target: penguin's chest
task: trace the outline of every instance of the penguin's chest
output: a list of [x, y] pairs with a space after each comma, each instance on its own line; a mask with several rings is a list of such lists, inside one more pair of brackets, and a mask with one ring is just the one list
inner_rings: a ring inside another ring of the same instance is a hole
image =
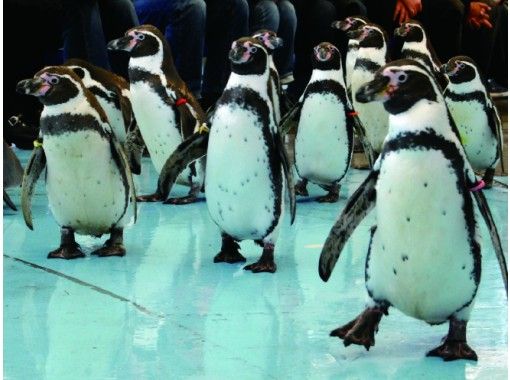
[[453, 118], [461, 136], [461, 141], [465, 149], [468, 159], [475, 170], [481, 170], [490, 167], [495, 161], [498, 153], [497, 148], [497, 140], [493, 134], [488, 124], [487, 115], [482, 105], [476, 101], [449, 101], [447, 98], [447, 103]]
[[402, 150], [390, 153], [383, 159], [376, 188], [377, 194], [376, 212], [377, 228], [372, 240], [370, 256], [366, 260], [367, 287], [375, 299], [384, 299], [408, 315], [433, 323], [442, 322], [472, 300], [477, 288], [474, 276], [475, 261], [469, 235], [466, 215], [463, 208], [468, 207], [457, 185], [457, 174], [441, 151], [423, 150]]
[[[282, 190], [280, 166], [274, 173], [271, 169], [271, 165], [275, 159], [271, 153], [264, 135], [264, 128], [258, 115], [252, 111], [230, 104], [218, 108], [212, 121], [208, 147], [205, 182], [205, 189], [208, 209], [212, 218], [221, 229], [233, 237], [240, 239], [259, 239], [263, 238], [272, 224], [279, 216], [281, 205], [276, 205], [277, 194], [281, 194]], [[279, 182], [274, 176], [279, 176]]]
[[109, 142], [97, 133], [90, 131], [80, 131], [54, 136], [44, 136], [44, 149], [47, 160], [47, 180], [46, 184], [50, 208], [59, 225], [72, 227], [77, 233], [97, 235], [108, 232], [110, 228], [120, 220], [125, 213], [126, 207], [126, 195], [127, 189], [124, 184], [118, 168], [112, 158]]
[[98, 96], [97, 98], [101, 106], [105, 112], [107, 116], [110, 125], [118, 141], [122, 144], [124, 144], [126, 140], [126, 130], [122, 113], [120, 109], [116, 107], [113, 103], [102, 98]]
[[173, 108], [166, 103], [154, 90], [148, 83], [141, 81], [131, 84], [130, 90], [133, 109], [143, 138], [146, 144], [153, 163], [159, 174], [164, 164], [170, 155], [182, 140], [178, 123], [177, 116]]
[[347, 87], [351, 87], [352, 75], [356, 59], [357, 58], [358, 46], [353, 47], [349, 46], [349, 49], [346, 55], [346, 83]]
[[316, 183], [326, 185], [339, 180], [344, 176], [350, 162], [351, 154], [349, 140], [350, 136], [347, 127], [345, 110], [344, 106], [334, 94], [328, 93], [313, 93], [304, 100], [301, 113], [295, 144], [295, 157], [296, 167], [300, 176]]
[[280, 99], [279, 96], [278, 92], [277, 81], [276, 80], [278, 74], [276, 72], [272, 75], [276, 75], [276, 78], [271, 78], [271, 95], [274, 113], [275, 113], [275, 119], [276, 123], [279, 123], [281, 119]]

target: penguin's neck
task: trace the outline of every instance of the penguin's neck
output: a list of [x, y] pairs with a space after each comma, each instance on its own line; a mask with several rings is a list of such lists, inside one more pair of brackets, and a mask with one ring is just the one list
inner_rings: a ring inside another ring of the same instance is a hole
[[131, 57], [129, 63], [129, 70], [145, 71], [155, 75], [163, 75], [163, 50], [161, 47], [157, 52], [157, 53], [149, 56]]
[[359, 41], [355, 39], [349, 39], [348, 44], [348, 52], [355, 51], [359, 50]]
[[485, 93], [485, 88], [478, 74], [474, 79], [468, 82], [458, 83], [449, 82], [449, 83], [446, 89], [456, 94], [468, 94], [477, 91], [481, 91]]
[[270, 70], [273, 70], [278, 73], [277, 69], [274, 62], [273, 55], [271, 54], [272, 55], [268, 55], [268, 62]]
[[357, 58], [360, 59], [365, 59], [373, 62], [378, 64], [382, 66], [386, 64], [386, 53], [387, 49], [385, 44], [382, 48], [364, 47], [360, 47], [358, 51]]
[[225, 89], [228, 89], [241, 86], [242, 87], [246, 87], [255, 90], [263, 96], [268, 97], [269, 66], [267, 66], [265, 71], [261, 74], [244, 74], [242, 75], [232, 72], [230, 76]]
[[343, 71], [341, 67], [340, 69], [336, 70], [325, 70], [313, 69], [311, 77], [309, 83], [321, 81], [326, 80], [332, 80], [341, 84], [344, 85], [343, 76]]
[[398, 114], [390, 114], [389, 119], [389, 124], [388, 139], [397, 137], [400, 133], [407, 132], [412, 132], [416, 133], [425, 131], [427, 129], [432, 129], [439, 134], [444, 136], [451, 137], [453, 133], [448, 116], [446, 105], [444, 101], [438, 102], [425, 99], [421, 99], [415, 103], [412, 107], [405, 111]]

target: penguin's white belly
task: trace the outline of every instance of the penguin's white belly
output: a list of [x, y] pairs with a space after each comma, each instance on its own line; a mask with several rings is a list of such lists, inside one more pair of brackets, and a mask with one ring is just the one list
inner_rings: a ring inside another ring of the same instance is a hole
[[[180, 130], [179, 122], [176, 115], [171, 107], [162, 100], [152, 89], [149, 85], [142, 82], [135, 82], [130, 88], [132, 105], [137, 122], [156, 170], [159, 174], [166, 161], [182, 141]], [[186, 168], [178, 177], [178, 182], [188, 183], [187, 179], [190, 174], [190, 169]]]
[[357, 56], [357, 53], [358, 49], [351, 49], [350, 47], [346, 55], [346, 86], [347, 88], [351, 87], [351, 80], [354, 67]]
[[495, 163], [498, 152], [498, 143], [489, 126], [485, 111], [480, 103], [475, 101], [459, 102], [455, 102], [447, 101], [448, 106], [459, 131], [464, 148], [469, 161], [475, 170], [485, 170]]
[[377, 219], [377, 230], [374, 235], [367, 270], [367, 288], [372, 291], [374, 299], [384, 299], [403, 312], [413, 317], [432, 323], [439, 323], [470, 302], [476, 291], [476, 286], [473, 273], [474, 261], [471, 250], [466, 222], [463, 211], [464, 200], [456, 186], [457, 176], [440, 151], [407, 151], [389, 154], [384, 158], [376, 187], [377, 193], [376, 215]]
[[101, 106], [105, 112], [107, 116], [110, 125], [117, 140], [123, 145], [126, 140], [126, 131], [123, 117], [122, 112], [118, 109], [110, 102], [105, 101], [105, 100], [98, 96], [97, 98]]
[[213, 220], [226, 233], [238, 239], [263, 239], [276, 216], [275, 211], [275, 195], [282, 190], [274, 188], [270, 175], [269, 153], [263, 135], [262, 126], [257, 115], [250, 111], [235, 105], [218, 107], [212, 121], [208, 147], [205, 182], [205, 189], [208, 209]]
[[295, 144], [295, 157], [296, 167], [300, 176], [318, 184], [328, 185], [341, 179], [346, 173], [350, 160], [350, 153], [346, 122], [345, 108], [334, 94], [314, 94], [307, 97], [303, 104]]
[[127, 219], [124, 214], [126, 190], [123, 183], [121, 175], [112, 157], [109, 142], [94, 131], [79, 131], [56, 136], [44, 136], [44, 149], [47, 160], [47, 180], [46, 185], [50, 209], [59, 225], [71, 227], [79, 234], [99, 235], [108, 232], [113, 225], [122, 227]]

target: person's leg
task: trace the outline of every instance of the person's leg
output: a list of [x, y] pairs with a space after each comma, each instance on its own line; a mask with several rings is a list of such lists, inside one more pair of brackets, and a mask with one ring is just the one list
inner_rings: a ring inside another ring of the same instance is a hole
[[221, 94], [225, 86], [230, 74], [230, 65], [228, 61], [228, 55], [232, 42], [240, 37], [248, 35], [248, 16], [249, 10], [247, 0], [207, 0], [206, 25], [206, 50], [207, 58], [204, 72], [202, 96], [205, 108], [214, 103]]
[[249, 33], [251, 34], [258, 30], [263, 29], [267, 29], [272, 31], [277, 32], [280, 24], [280, 16], [279, 12], [278, 7], [274, 1], [270, 0], [259, 0], [252, 9], [250, 7], [249, 22]]
[[277, 33], [284, 41], [283, 47], [279, 49], [275, 52], [275, 64], [282, 78], [288, 75], [292, 74], [293, 69], [294, 49], [294, 45], [297, 23], [296, 12], [291, 2], [287, 0], [281, 0], [278, 4], [280, 20]]

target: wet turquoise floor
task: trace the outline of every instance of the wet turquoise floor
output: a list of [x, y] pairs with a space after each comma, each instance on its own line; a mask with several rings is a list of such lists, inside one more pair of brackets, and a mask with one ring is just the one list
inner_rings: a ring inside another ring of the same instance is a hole
[[[340, 203], [326, 205], [299, 200], [295, 225], [291, 229], [288, 214], [276, 247], [277, 272], [273, 274], [254, 274], [242, 270], [242, 265], [213, 264], [212, 259], [221, 246], [218, 230], [210, 219], [204, 202], [186, 206], [140, 205], [138, 223], [125, 231], [125, 245], [129, 253], [123, 258], [90, 257], [69, 261], [46, 259], [46, 253], [59, 245], [59, 230], [48, 209], [42, 180], [34, 196], [34, 232], [25, 227], [21, 214], [4, 209], [4, 379], [15, 379], [365, 379], [502, 379], [507, 377], [507, 302], [496, 260], [485, 228], [480, 229], [484, 240], [482, 281], [468, 328], [468, 340], [478, 354], [478, 363], [463, 361], [447, 363], [435, 358], [426, 358], [425, 353], [439, 344], [447, 329], [447, 325], [433, 327], [405, 316], [393, 308], [381, 323], [375, 346], [368, 352], [360, 346], [344, 347], [339, 340], [328, 337], [329, 331], [354, 318], [364, 307], [364, 262], [373, 215], [369, 215], [355, 232], [328, 283], [323, 283], [316, 272], [321, 245], [338, 213], [367, 172], [352, 170], [342, 188]], [[506, 250], [507, 246], [507, 190], [500, 186], [486, 192]], [[144, 161], [144, 177], [136, 179], [143, 194], [154, 189], [156, 178], [150, 162]], [[250, 263], [258, 258], [261, 249], [247, 241], [241, 248]], [[87, 254], [107, 239], [77, 238]], [[19, 191], [11, 190], [11, 197], [19, 205]], [[321, 195], [320, 189], [311, 187], [311, 195]], [[28, 152], [21, 152], [22, 164], [26, 163]], [[183, 195], [186, 189], [177, 187]]]

